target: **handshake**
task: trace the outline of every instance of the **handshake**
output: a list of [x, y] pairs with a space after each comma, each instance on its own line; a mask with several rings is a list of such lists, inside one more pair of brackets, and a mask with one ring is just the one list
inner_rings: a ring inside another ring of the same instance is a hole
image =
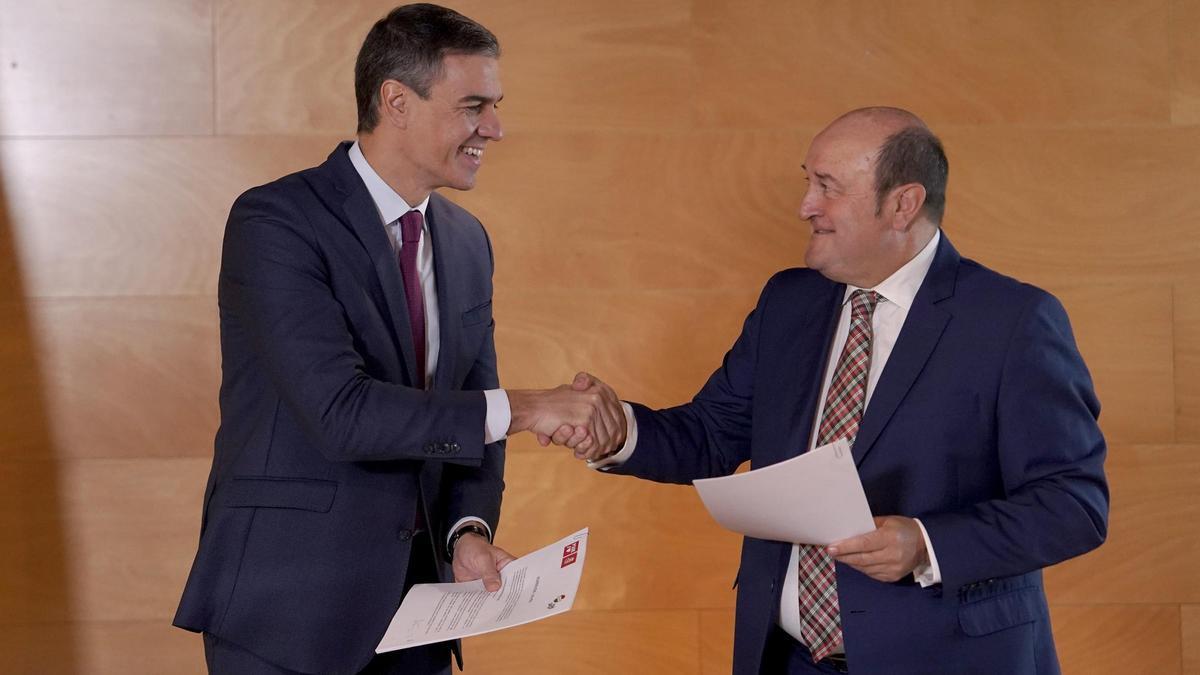
[[612, 388], [588, 373], [582, 372], [577, 374], [572, 383], [547, 390], [508, 390], [512, 419], [508, 435], [523, 431], [533, 432], [544, 447], [552, 443], [572, 449], [576, 458], [587, 460], [601, 459], [620, 450], [625, 443], [627, 431], [624, 409]]

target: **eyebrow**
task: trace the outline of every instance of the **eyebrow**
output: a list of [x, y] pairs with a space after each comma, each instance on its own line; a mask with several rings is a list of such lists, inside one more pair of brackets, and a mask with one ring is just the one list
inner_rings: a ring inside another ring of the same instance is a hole
[[459, 99], [459, 103], [498, 103], [504, 99], [503, 94], [497, 98], [480, 95], [468, 95]]
[[[831, 182], [840, 185], [840, 181], [828, 173], [815, 171], [810, 174], [823, 181]], [[802, 163], [801, 168], [807, 173], [809, 172], [808, 167]]]

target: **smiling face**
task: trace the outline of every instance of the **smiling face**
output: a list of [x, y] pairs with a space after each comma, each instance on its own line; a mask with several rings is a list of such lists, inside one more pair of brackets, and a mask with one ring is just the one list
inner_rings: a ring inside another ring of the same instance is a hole
[[874, 287], [906, 262], [908, 238], [905, 232], [897, 231], [886, 209], [880, 214], [877, 204], [874, 182], [875, 159], [879, 148], [890, 132], [887, 126], [867, 119], [846, 118], [834, 123], [813, 140], [804, 163], [808, 186], [800, 207], [800, 216], [811, 225], [811, 235], [805, 259], [806, 265], [832, 280], [865, 288]]
[[422, 99], [414, 91], [395, 81], [384, 82], [383, 115], [400, 130], [392, 147], [394, 170], [389, 182], [409, 204], [417, 204], [434, 190], [441, 187], [468, 190], [474, 187], [476, 173], [480, 167], [487, 142], [502, 140], [503, 132], [496, 107], [503, 95], [500, 85], [498, 59], [484, 55], [448, 54], [443, 59], [441, 76], [431, 87], [428, 98]]

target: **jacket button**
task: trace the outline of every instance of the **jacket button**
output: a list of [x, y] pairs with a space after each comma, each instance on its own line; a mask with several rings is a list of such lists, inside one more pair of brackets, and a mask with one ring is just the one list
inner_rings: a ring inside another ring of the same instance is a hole
[[408, 529], [400, 529], [397, 534], [397, 540], [404, 542], [409, 541], [412, 537], [412, 531]]

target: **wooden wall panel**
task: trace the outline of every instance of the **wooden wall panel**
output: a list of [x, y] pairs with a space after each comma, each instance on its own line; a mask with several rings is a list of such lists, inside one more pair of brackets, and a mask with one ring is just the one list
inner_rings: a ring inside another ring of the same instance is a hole
[[691, 611], [611, 612], [574, 610], [546, 621], [516, 628], [509, 632], [470, 638], [464, 641], [464, 663], [466, 671], [491, 675], [526, 675], [531, 672], [607, 675], [614, 673], [633, 675], [656, 675], [664, 673], [697, 673], [699, 667], [698, 660], [699, 650], [696, 614]]
[[357, 51], [371, 25], [397, 3], [381, 0], [351, 3], [324, 1], [296, 3], [285, 0], [260, 0], [253, 2], [217, 0], [215, 40], [216, 62], [217, 129], [222, 134], [321, 133], [352, 134], [356, 123], [353, 68]]
[[1100, 424], [1109, 443], [1163, 443], [1174, 441], [1174, 376], [1172, 368], [1172, 308], [1170, 287], [1157, 285], [1110, 285], [1050, 287], [1067, 309], [1080, 351], [1089, 367], [1101, 405]]
[[1200, 263], [1200, 237], [1196, 236], [1196, 213], [1200, 212], [1200, 193], [1191, 188], [1200, 170], [1200, 128], [1120, 127], [1077, 129], [1010, 127], [982, 129], [950, 128], [941, 134], [951, 163], [945, 227], [960, 252], [1000, 271], [1038, 285], [1186, 278], [1195, 275]]
[[1200, 124], [1200, 41], [1195, 40], [1200, 31], [1200, 3], [1195, 0], [1171, 0], [1169, 7], [1170, 26], [1169, 39], [1171, 58], [1171, 120], [1177, 124]]
[[497, 543], [515, 555], [523, 555], [585, 526], [590, 529], [587, 571], [576, 607], [584, 609], [669, 609], [731, 607], [734, 599], [733, 582], [736, 573], [741, 538], [714, 524], [692, 487], [656, 484], [623, 476], [599, 475], [559, 448], [535, 449], [526, 443], [507, 456], [506, 489]]
[[1189, 281], [1175, 286], [1173, 300], [1175, 339], [1174, 360], [1176, 408], [1176, 432], [1178, 442], [1200, 442], [1200, 281]]
[[700, 675], [724, 675], [731, 672], [732, 662], [734, 623], [734, 615], [732, 610], [707, 610], [700, 613], [701, 665]]
[[9, 206], [14, 214], [13, 229], [28, 296], [164, 295], [215, 294], [222, 233], [230, 205], [243, 190], [323, 161], [338, 140], [334, 137], [290, 138], [245, 138], [97, 139], [77, 140], [11, 140], [0, 143], [0, 161], [6, 169]]
[[1192, 445], [1167, 445], [1163, 446], [1117, 446], [1111, 449], [1106, 466], [1112, 497], [1108, 541], [1097, 550], [1053, 568], [1047, 572], [1047, 585], [1053, 602], [1070, 604], [1159, 603], [1200, 603], [1200, 537], [1196, 536], [1195, 524], [1200, 517], [1200, 447]]
[[8, 675], [41, 675], [45, 673], [71, 673], [75, 675], [127, 675], [134, 673], [185, 675], [206, 673], [201, 636], [172, 628], [166, 620], [159, 619], [154, 621], [45, 623], [8, 625], [0, 633], [0, 670]]
[[183, 134], [207, 134], [213, 131], [212, 47], [211, 0], [105, 0], [45, 3], [1, 0], [0, 9], [0, 99], [0, 134], [31, 136]]
[[758, 291], [703, 292], [655, 291], [630, 292], [612, 291], [547, 291], [532, 293], [500, 289], [496, 297], [497, 342], [502, 385], [513, 388], [533, 388], [568, 383], [579, 370], [589, 371], [612, 386], [620, 397], [660, 408], [689, 401], [717, 367], [741, 331], [743, 322], [757, 300]]
[[[17, 555], [0, 556], [0, 627], [11, 624], [101, 621], [168, 621], [172, 617], [198, 542], [200, 506], [210, 460], [206, 459], [157, 459], [0, 462], [0, 484], [14, 487], [0, 494], [0, 532], [17, 534]], [[58, 511], [29, 512], [24, 509], [28, 494], [37, 495], [41, 486], [57, 484]], [[36, 561], [60, 561], [66, 570], [66, 582], [52, 577], [52, 564], [43, 571]]]
[[919, 110], [932, 124], [1003, 124], [1053, 123], [1058, 125], [1156, 123], [1169, 119], [1168, 58], [1163, 36], [1167, 17], [1166, 1], [1137, 4], [1021, 1], [999, 5], [982, 0], [959, 2], [932, 0], [899, 4], [868, 0], [832, 4], [813, 1], [732, 3], [716, 0], [697, 0], [694, 12], [698, 35], [696, 50], [699, 124], [722, 128], [780, 128], [799, 121], [822, 124], [846, 110], [865, 105], [888, 104]]
[[1186, 604], [1181, 606], [1182, 636], [1182, 672], [1186, 675], [1200, 675], [1200, 604]]
[[[503, 120], [513, 128], [530, 130], [662, 127], [663, 119], [687, 120], [688, 103], [695, 95], [692, 77], [688, 0], [650, 3], [627, 0], [603, 4], [539, 2], [454, 2], [446, 4], [483, 23], [498, 36], [503, 54], [501, 78], [506, 93]], [[351, 133], [357, 123], [352, 65], [370, 26], [396, 4], [375, 0], [350, 6], [329, 0], [300, 5], [282, 0], [261, 0], [252, 3], [217, 0], [217, 55], [218, 127], [221, 133]]]
[[706, 134], [699, 138], [684, 134], [594, 132], [513, 135], [489, 150], [476, 191], [448, 195], [477, 214], [490, 230], [497, 258], [496, 287], [540, 292], [548, 287], [594, 289], [759, 289], [776, 270], [801, 265], [808, 228], [796, 215], [804, 187], [798, 161], [779, 162], [779, 156], [798, 157], [805, 144], [797, 134]]
[[26, 451], [33, 457], [210, 457], [218, 421], [217, 400], [220, 372], [216, 299], [212, 296], [184, 297], [43, 299], [29, 305], [39, 337], [41, 381], [46, 410], [53, 420], [52, 443]]
[[1179, 605], [1052, 605], [1051, 620], [1063, 673], [1085, 675], [1126, 675], [1132, 673], [1150, 673], [1166, 675], [1180, 672], [1180, 617]]
[[0, 380], [0, 401], [4, 402], [0, 418], [0, 458], [43, 456], [52, 445], [49, 421], [45, 410], [39, 354], [40, 345], [32, 333], [25, 302], [13, 299], [8, 293], [0, 303], [0, 370], [4, 375]]

